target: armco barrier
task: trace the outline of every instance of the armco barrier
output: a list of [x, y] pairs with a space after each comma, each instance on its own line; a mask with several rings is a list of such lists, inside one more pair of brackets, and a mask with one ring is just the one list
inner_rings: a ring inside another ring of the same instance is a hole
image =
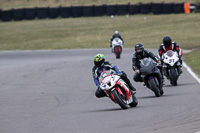
[[196, 12], [200, 13], [200, 2], [196, 7], [195, 12]]
[[2, 21], [21, 20], [31, 20], [36, 18], [40, 19], [51, 18], [63, 17], [61, 18], [76, 17], [85, 17], [98, 16], [109, 15], [107, 16], [114, 15], [123, 15], [128, 14], [132, 15], [137, 14], [146, 14], [150, 13], [157, 14], [161, 14], [182, 13], [189, 13], [195, 10], [195, 12], [199, 11], [200, 13], [199, 4], [198, 6], [194, 4], [186, 3], [149, 3], [141, 4], [143, 3], [137, 4], [131, 4], [127, 3], [129, 4], [124, 4], [120, 5], [116, 4], [117, 5], [102, 5], [94, 6], [96, 5], [88, 6], [81, 6], [61, 7], [53, 7], [31, 8], [19, 9], [1, 10], [0, 8], [0, 18]]
[[129, 5], [127, 4], [125, 5], [117, 5], [117, 13], [115, 14], [120, 15], [124, 15], [128, 13], [129, 9]]
[[151, 4], [150, 3], [148, 4], [141, 4], [140, 7], [140, 13], [145, 14], [147, 14], [151, 12], [152, 11], [151, 8]]
[[111, 15], [116, 15], [117, 11], [117, 6], [115, 5], [107, 5], [106, 8], [106, 15], [110, 16]]
[[72, 10], [71, 9], [73, 8], [69, 7], [60, 7], [60, 15], [63, 19], [64, 18], [72, 17]]
[[98, 6], [94, 6], [94, 16], [102, 16], [106, 14], [106, 5], [102, 5]]
[[163, 3], [152, 3], [152, 13], [155, 14], [162, 14], [163, 12]]
[[45, 8], [36, 8], [36, 11], [37, 15], [36, 15], [38, 19], [43, 19], [48, 18], [48, 7], [43, 7]]
[[84, 6], [83, 9], [83, 16], [85, 17], [89, 17], [94, 16], [94, 6]]
[[26, 10], [22, 9], [14, 9], [16, 10], [12, 10], [13, 18], [14, 20], [19, 21], [24, 19], [25, 17], [25, 12], [24, 11]]
[[36, 9], [34, 8], [29, 8], [25, 9], [25, 19], [30, 20], [32, 20], [36, 18]]
[[1, 20], [4, 21], [11, 21], [13, 18], [12, 10], [6, 10], [4, 11], [5, 10], [1, 11]]
[[72, 7], [72, 17], [82, 17], [83, 13], [83, 6], [77, 6], [75, 7], [76, 6]]
[[174, 3], [173, 10], [174, 8], [174, 12], [172, 13], [184, 13], [184, 3]]
[[163, 5], [163, 13], [166, 14], [170, 14], [174, 12], [174, 3], [166, 3], [164, 4]]
[[51, 18], [56, 18], [60, 16], [60, 7], [56, 7], [58, 8], [48, 8], [48, 17]]
[[140, 12], [140, 5], [129, 5], [129, 14], [133, 15], [134, 14], [139, 14]]

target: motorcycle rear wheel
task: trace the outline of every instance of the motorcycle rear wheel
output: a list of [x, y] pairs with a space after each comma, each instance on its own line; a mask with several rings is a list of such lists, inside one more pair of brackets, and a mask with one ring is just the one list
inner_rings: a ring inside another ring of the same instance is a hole
[[116, 54], [116, 58], [119, 59], [120, 59], [121, 51], [119, 47], [116, 47], [116, 51], [115, 49], [116, 53], [114, 54]]
[[121, 97], [117, 91], [118, 90], [114, 90], [113, 92], [112, 90], [113, 97], [114, 95], [115, 100], [119, 105], [122, 109], [128, 109], [128, 105], [124, 102], [123, 98]]

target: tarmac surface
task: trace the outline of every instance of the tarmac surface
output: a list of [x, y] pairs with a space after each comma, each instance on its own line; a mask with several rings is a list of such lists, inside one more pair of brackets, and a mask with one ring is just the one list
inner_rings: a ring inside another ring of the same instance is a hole
[[[124, 132], [129, 133], [195, 133], [200, 131], [200, 85], [183, 67], [183, 72], [178, 81], [178, 86], [172, 86], [166, 78], [165, 80], [164, 95], [160, 97], [155, 97], [154, 93], [148, 89], [141, 83], [137, 83], [133, 81], [132, 59], [133, 49], [124, 49], [120, 59], [116, 59], [110, 49], [85, 49], [83, 50], [77, 50], [21, 51], [10, 51], [0, 52], [0, 133], [112, 133], [120, 133]], [[95, 98], [96, 85], [95, 87], [92, 76], [93, 58], [97, 53], [103, 53], [106, 59], [119, 66], [120, 70], [125, 71], [132, 83], [137, 89], [138, 106], [126, 110], [122, 110], [119, 105], [114, 103], [108, 98]], [[148, 49], [155, 53], [155, 49]]]

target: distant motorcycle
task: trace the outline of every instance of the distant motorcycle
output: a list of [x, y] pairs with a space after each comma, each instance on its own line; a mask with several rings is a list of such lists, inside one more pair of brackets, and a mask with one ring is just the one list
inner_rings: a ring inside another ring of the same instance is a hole
[[117, 73], [111, 70], [109, 70], [101, 73], [101, 75], [99, 79], [100, 83], [100, 88], [105, 91], [105, 92], [110, 99], [114, 102], [118, 104], [123, 109], [127, 109], [129, 105], [131, 107], [136, 107], [138, 103], [137, 98], [136, 98], [134, 93], [130, 90], [127, 84], [121, 79], [119, 75], [115, 74]]
[[112, 51], [116, 56], [117, 59], [119, 59], [121, 55], [123, 47], [123, 41], [119, 38], [117, 37], [113, 39], [111, 43], [112, 45]]
[[150, 58], [145, 58], [141, 60], [140, 66], [141, 66], [140, 70], [141, 74], [141, 78], [143, 79], [144, 85], [148, 87], [149, 89], [153, 91], [156, 97], [160, 97], [164, 92], [162, 86], [163, 88], [163, 81], [161, 73], [158, 67], [157, 68], [157, 63], [156, 63]]
[[162, 58], [163, 60], [163, 66], [164, 74], [170, 82], [172, 85], [177, 86], [177, 82], [180, 75], [179, 69], [178, 69], [180, 66], [181, 65], [179, 59], [177, 52], [175, 52], [171, 50], [167, 51], [165, 54], [164, 53]]

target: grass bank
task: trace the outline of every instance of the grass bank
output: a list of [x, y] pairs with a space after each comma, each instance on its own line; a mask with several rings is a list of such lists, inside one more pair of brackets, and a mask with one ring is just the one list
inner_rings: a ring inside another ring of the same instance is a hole
[[181, 48], [187, 49], [200, 47], [200, 14], [196, 14], [183, 14], [161, 15], [144, 15], [122, 16], [116, 16], [113, 18], [107, 16], [101, 17], [79, 18], [57, 19], [51, 19], [28, 21], [23, 21], [15, 22], [17, 21], [7, 22], [0, 22], [0, 28], [1, 32], [0, 39], [0, 50], [25, 50], [48, 49], [64, 49], [87, 48], [109, 48], [109, 40], [114, 31], [118, 30], [123, 37], [125, 41], [125, 47], [133, 47], [134, 44], [138, 42], [144, 43], [145, 47], [152, 47], [157, 48], [162, 42], [162, 38], [166, 35], [170, 35], [174, 41], [178, 42]]
[[[22, 21], [0, 22], [0, 50], [26, 50], [49, 49], [65, 49], [88, 48], [109, 48], [109, 40], [114, 31], [118, 30], [123, 37], [125, 41], [125, 48], [133, 48], [135, 43], [140, 42], [144, 44], [146, 48], [157, 48], [162, 42], [162, 38], [166, 35], [170, 35], [174, 41], [175, 41], [179, 44], [181, 48], [186, 49], [200, 48], [200, 14], [192, 14], [181, 14], [159, 15], [144, 15], [122, 16], [116, 16], [113, 18], [107, 16], [101, 17], [81, 18], [55, 19], [51, 19], [28, 21]], [[184, 59], [188, 65], [192, 67], [194, 71], [200, 74], [200, 63], [199, 61], [200, 51], [199, 49], [188, 54], [184, 54]]]
[[[49, 6], [50, 7], [67, 6], [71, 6], [88, 5], [94, 5], [111, 4], [117, 4], [115, 3], [122, 4], [129, 3], [133, 4], [141, 2], [144, 3], [154, 2], [158, 2], [160, 3], [164, 1], [162, 0], [150, 0], [152, 1], [146, 0], [131, 0], [131, 3], [130, 0], [0, 0], [0, 9], [22, 8], [39, 7], [45, 7]], [[177, 2], [177, 3], [181, 2], [185, 2], [196, 3], [200, 2], [200, 0], [175, 0], [177, 1], [171, 0], [167, 0], [167, 3], [172, 2]]]
[[183, 58], [186, 63], [199, 75], [200, 75], [200, 48], [198, 49], [197, 49], [189, 53], [185, 54], [184, 54]]

